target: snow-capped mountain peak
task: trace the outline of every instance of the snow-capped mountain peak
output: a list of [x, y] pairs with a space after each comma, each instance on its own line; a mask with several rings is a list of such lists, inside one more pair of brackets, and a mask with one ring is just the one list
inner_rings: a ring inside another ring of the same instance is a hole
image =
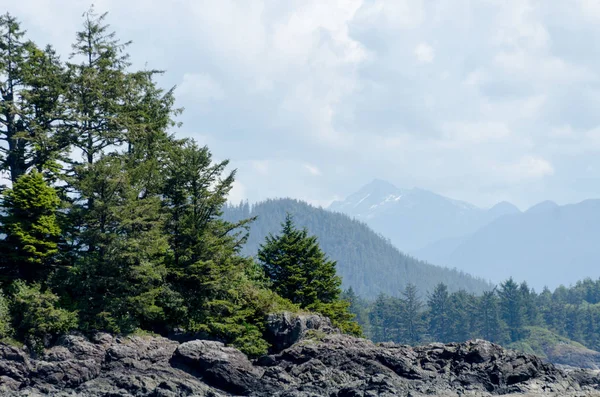
[[365, 221], [374, 229], [389, 238], [400, 248], [406, 250], [413, 250], [419, 248], [439, 239], [463, 235], [474, 231], [483, 224], [487, 223], [492, 218], [511, 212], [510, 204], [504, 203], [489, 213], [485, 210], [463, 201], [451, 199], [423, 189], [417, 188], [407, 189], [399, 188], [388, 182], [380, 179], [375, 179], [347, 197], [345, 200], [332, 203], [328, 209], [337, 212], [341, 212]]

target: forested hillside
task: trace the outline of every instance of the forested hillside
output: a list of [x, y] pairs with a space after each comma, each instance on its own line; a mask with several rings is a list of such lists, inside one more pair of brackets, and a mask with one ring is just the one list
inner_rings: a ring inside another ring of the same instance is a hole
[[297, 224], [316, 235], [323, 250], [333, 259], [337, 261], [337, 268], [345, 288], [351, 287], [362, 297], [374, 299], [378, 294], [383, 293], [393, 296], [398, 296], [408, 283], [414, 283], [420, 291], [431, 291], [440, 282], [447, 283], [453, 292], [461, 289], [478, 294], [492, 288], [488, 283], [462, 272], [425, 263], [402, 253], [383, 237], [375, 233], [366, 225], [343, 214], [331, 212], [294, 199], [276, 199], [262, 202], [252, 206], [245, 204], [233, 205], [229, 204], [224, 207], [224, 218], [231, 222], [252, 217], [257, 217], [250, 225], [250, 235], [242, 251], [250, 255], [256, 255], [260, 245], [268, 234], [277, 232], [287, 213], [292, 214]]

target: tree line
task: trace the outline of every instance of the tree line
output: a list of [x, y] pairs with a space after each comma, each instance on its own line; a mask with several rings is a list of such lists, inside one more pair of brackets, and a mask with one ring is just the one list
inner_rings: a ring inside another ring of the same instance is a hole
[[517, 342], [527, 337], [529, 327], [541, 327], [580, 343], [593, 350], [600, 350], [600, 280], [585, 279], [568, 288], [561, 285], [552, 292], [547, 288], [538, 294], [524, 282], [519, 284], [510, 278], [494, 289], [478, 295], [464, 291], [449, 292], [448, 286], [442, 283], [438, 284], [432, 292], [422, 296], [414, 285], [409, 285], [396, 297], [381, 295], [371, 303], [362, 299], [351, 289], [344, 291], [344, 298], [351, 302], [351, 309], [367, 335], [376, 342], [391, 341], [408, 344], [432, 342], [456, 342], [476, 338], [480, 338], [507, 345]]
[[232, 344], [253, 355], [264, 353], [269, 346], [263, 338], [265, 314], [280, 310], [317, 310], [331, 315], [336, 325], [351, 333], [361, 333], [347, 310], [348, 304], [339, 299], [341, 282], [335, 271], [335, 265], [320, 249], [315, 239], [287, 218], [280, 235], [268, 237], [257, 260], [241, 253], [252, 218], [226, 222], [221, 213], [235, 178], [235, 171], [228, 171], [228, 161], [214, 162], [209, 149], [190, 139], [178, 139], [172, 131], [179, 125], [176, 118], [182, 110], [175, 106], [175, 88], [165, 90], [157, 85], [156, 77], [164, 72], [150, 69], [132, 70], [127, 49], [130, 43], [121, 41], [106, 23], [106, 14], [96, 14], [92, 8], [83, 15], [83, 27], [76, 35], [69, 58], [64, 62], [50, 45], [43, 48], [28, 39], [18, 20], [9, 14], [0, 16], [0, 168], [9, 180], [1, 190], [0, 229], [0, 337], [22, 340], [37, 351], [61, 334], [73, 330], [90, 333], [100, 331], [125, 334], [142, 330], [167, 335], [175, 329]]

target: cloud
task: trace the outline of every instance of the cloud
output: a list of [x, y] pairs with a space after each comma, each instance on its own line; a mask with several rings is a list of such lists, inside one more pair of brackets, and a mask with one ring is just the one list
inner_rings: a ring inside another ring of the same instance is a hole
[[208, 74], [196, 73], [185, 73], [177, 91], [179, 96], [191, 98], [195, 101], [202, 103], [213, 101], [219, 101], [225, 99], [226, 95], [224, 90], [218, 82]]
[[303, 167], [312, 175], [317, 176], [321, 176], [321, 172], [318, 167], [315, 166], [310, 164], [304, 164]]
[[418, 61], [422, 63], [430, 63], [434, 60], [435, 56], [435, 52], [433, 48], [429, 45], [426, 43], [421, 43], [415, 48], [414, 53]]
[[468, 144], [476, 144], [501, 141], [507, 139], [512, 133], [505, 123], [498, 122], [447, 122], [442, 125], [441, 129], [443, 133], [444, 138], [455, 143]]
[[[376, 176], [403, 186], [420, 186], [483, 206], [508, 198], [524, 208], [544, 199], [568, 202], [600, 195], [600, 184], [582, 186], [577, 177], [600, 178], [592, 173], [600, 168], [600, 60], [589, 46], [589, 38], [600, 35], [600, 7], [596, 1], [542, 2], [535, 0], [480, 1], [476, 0], [376, 0], [294, 1], [288, 2], [224, 0], [218, 2], [180, 0], [165, 7], [156, 0], [102, 0], [96, 3], [97, 11], [109, 11], [108, 22], [123, 40], [133, 39], [131, 58], [135, 66], [167, 69], [160, 81], [166, 87], [177, 85], [177, 103], [185, 106], [182, 133], [209, 145], [216, 158], [229, 158], [239, 171], [237, 194], [252, 200], [290, 196], [325, 204], [334, 196], [343, 197]], [[81, 0], [24, 0], [19, 2], [0, 0], [0, 4], [21, 18], [33, 39], [41, 43], [53, 42], [66, 59], [76, 30], [81, 26], [80, 14], [90, 6]]]
[[252, 160], [251, 163], [252, 168], [258, 173], [262, 175], [267, 175], [269, 172], [269, 161], [267, 160]]
[[229, 192], [228, 199], [229, 202], [236, 204], [247, 199], [247, 195], [245, 185], [239, 181], [234, 181], [231, 191]]
[[546, 159], [533, 155], [527, 155], [520, 158], [517, 162], [500, 167], [500, 171], [504, 173], [511, 181], [518, 181], [530, 179], [535, 179], [545, 177], [554, 174], [554, 168]]

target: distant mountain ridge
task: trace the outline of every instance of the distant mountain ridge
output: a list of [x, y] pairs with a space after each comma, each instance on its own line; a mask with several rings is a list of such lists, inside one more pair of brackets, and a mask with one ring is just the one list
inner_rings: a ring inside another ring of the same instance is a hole
[[588, 277], [600, 277], [600, 200], [587, 200], [580, 203], [561, 206], [552, 201], [543, 201], [522, 212], [511, 203], [501, 202], [489, 209], [483, 209], [468, 203], [452, 199], [420, 189], [400, 189], [385, 181], [374, 180], [344, 200], [332, 203], [328, 210], [345, 213], [368, 224], [377, 232], [390, 239], [396, 247], [430, 263], [457, 269], [499, 283], [510, 277], [527, 282], [539, 291], [545, 286], [556, 289], [560, 284], [567, 285]]
[[593, 199], [574, 204], [560, 206], [552, 202], [543, 202], [522, 213], [501, 217], [470, 234], [459, 238], [442, 240], [414, 252], [418, 257], [439, 265], [454, 266], [462, 270], [496, 282], [503, 280], [511, 276], [519, 280], [525, 280], [539, 292], [545, 286], [555, 288], [562, 284], [569, 285], [587, 277], [594, 279], [600, 277], [600, 200]]
[[396, 296], [403, 290], [407, 283], [414, 283], [423, 295], [430, 291], [440, 282], [447, 284], [451, 290], [463, 289], [476, 293], [491, 289], [491, 285], [482, 279], [475, 278], [460, 271], [432, 265], [403, 254], [382, 236], [377, 234], [362, 222], [352, 219], [347, 215], [331, 212], [294, 199], [274, 199], [255, 204], [251, 208], [248, 204], [224, 206], [223, 218], [232, 221], [257, 216], [257, 220], [252, 224], [248, 241], [244, 248], [244, 253], [254, 256], [269, 233], [278, 234], [286, 213], [292, 214], [298, 226], [307, 228], [311, 234], [316, 235], [324, 252], [338, 263], [338, 273], [342, 278], [344, 288], [352, 287], [356, 293], [365, 298], [374, 298], [381, 293]]
[[488, 210], [480, 208], [472, 204], [463, 201], [451, 199], [426, 190], [417, 188], [409, 189], [401, 189], [386, 181], [376, 179], [342, 201], [335, 201], [327, 208], [332, 211], [344, 213], [365, 222], [375, 230], [390, 239], [395, 246], [406, 252], [412, 252], [441, 240], [460, 237], [473, 232], [483, 226], [500, 217], [521, 212], [516, 206], [507, 202], [500, 203]]

